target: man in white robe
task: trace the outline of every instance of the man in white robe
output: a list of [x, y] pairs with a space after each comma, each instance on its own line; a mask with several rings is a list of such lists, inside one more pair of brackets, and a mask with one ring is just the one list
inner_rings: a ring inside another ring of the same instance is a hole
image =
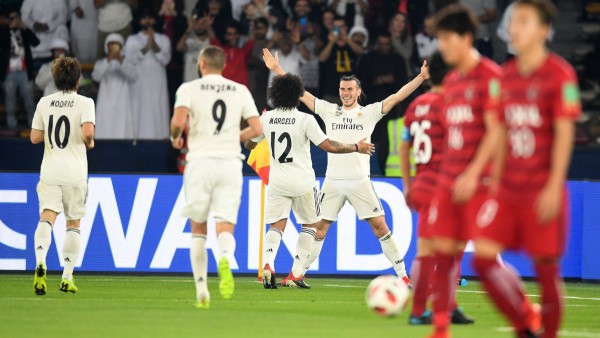
[[69, 33], [66, 26], [68, 10], [65, 0], [24, 0], [21, 9], [21, 13], [22, 19], [29, 28], [33, 30], [40, 41], [39, 45], [32, 49], [32, 55], [34, 59], [49, 59], [52, 55], [50, 45], [53, 40], [58, 39], [69, 41]]
[[100, 83], [99, 90], [96, 102], [96, 139], [134, 139], [134, 134], [132, 97], [130, 91], [131, 84], [137, 79], [136, 67], [128, 60], [124, 58], [122, 48], [124, 44], [123, 37], [119, 34], [113, 33], [107, 36], [105, 43], [104, 50], [107, 56], [101, 59], [96, 62], [92, 74], [93, 80]]
[[93, 0], [69, 0], [69, 8], [71, 15], [71, 44], [74, 56], [82, 63], [91, 63], [96, 60], [98, 27], [98, 14]]
[[133, 113], [133, 121], [136, 131], [136, 139], [167, 139], [169, 135], [169, 104], [166, 71], [166, 66], [171, 60], [171, 45], [169, 39], [166, 35], [154, 32], [155, 19], [152, 12], [148, 11], [140, 17], [141, 31], [127, 39], [124, 50], [126, 59], [136, 66], [138, 77], [132, 86]]
[[58, 91], [55, 85], [53, 76], [51, 71], [52, 65], [55, 59], [63, 57], [68, 56], [69, 52], [69, 46], [68, 42], [62, 39], [53, 39], [48, 46], [52, 54], [52, 60], [42, 65], [35, 79], [35, 83], [39, 89], [43, 89], [43, 96], [47, 96], [54, 93]]

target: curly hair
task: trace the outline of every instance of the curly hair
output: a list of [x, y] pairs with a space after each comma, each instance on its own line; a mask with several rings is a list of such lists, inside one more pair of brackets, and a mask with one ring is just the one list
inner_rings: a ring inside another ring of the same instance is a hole
[[304, 93], [304, 85], [302, 80], [299, 76], [292, 74], [287, 74], [280, 76], [275, 76], [269, 86], [267, 93], [268, 98], [274, 109], [280, 108], [278, 109], [288, 110], [296, 108], [300, 103], [300, 98]]
[[51, 67], [51, 71], [55, 84], [56, 88], [60, 91], [69, 91], [76, 90], [79, 82], [81, 71], [81, 65], [79, 61], [75, 58], [71, 57], [63, 57], [55, 59]]

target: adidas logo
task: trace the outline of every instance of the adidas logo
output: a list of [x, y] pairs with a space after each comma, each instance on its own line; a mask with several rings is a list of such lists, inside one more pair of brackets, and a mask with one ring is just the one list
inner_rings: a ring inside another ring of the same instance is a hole
[[199, 277], [198, 282], [203, 282], [204, 281], [203, 277]]
[[270, 248], [266, 251], [269, 252], [273, 252], [273, 250], [274, 249]]
[[397, 260], [399, 261], [395, 261], [394, 264], [400, 264], [404, 261], [402, 260]]
[[299, 256], [297, 255], [296, 254], [295, 259], [299, 260]]
[[373, 210], [373, 212], [378, 212], [379, 210], [376, 206]]
[[70, 262], [70, 259], [67, 257], [65, 257], [64, 260], [64, 262]]
[[43, 248], [41, 245], [37, 247], [36, 250], [43, 250]]

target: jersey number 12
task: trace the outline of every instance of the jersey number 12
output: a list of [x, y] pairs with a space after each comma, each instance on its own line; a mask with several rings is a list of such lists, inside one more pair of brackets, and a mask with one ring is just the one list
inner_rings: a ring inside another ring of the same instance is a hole
[[[54, 115], [49, 115], [48, 132], [48, 137], [51, 148], [54, 148], [54, 144], [55, 142], [59, 149], [64, 149], [67, 145], [69, 140], [70, 130], [70, 123], [67, 117], [63, 115], [59, 117], [55, 127], [54, 124]], [[62, 141], [60, 137], [61, 130], [64, 126], [65, 130], [63, 138], [62, 137]], [[52, 133], [54, 128], [54, 134]], [[54, 136], [54, 142], [52, 141]]]
[[[277, 140], [279, 143], [283, 143], [285, 141], [286, 145], [283, 153], [279, 156], [278, 161], [281, 163], [293, 163], [293, 157], [287, 157], [290, 152], [292, 147], [292, 143], [291, 136], [286, 132], [281, 134]], [[273, 159], [275, 158], [276, 133], [271, 131], [271, 151]]]

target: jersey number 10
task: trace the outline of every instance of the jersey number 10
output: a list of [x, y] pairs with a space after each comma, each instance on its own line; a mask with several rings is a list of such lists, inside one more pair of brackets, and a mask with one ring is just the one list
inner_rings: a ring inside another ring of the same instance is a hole
[[[50, 148], [54, 148], [54, 144], [55, 142], [59, 149], [64, 149], [67, 145], [69, 140], [70, 130], [70, 123], [67, 117], [63, 115], [59, 117], [55, 127], [54, 124], [54, 115], [50, 115], [48, 125], [48, 139], [50, 144]], [[62, 141], [60, 137], [61, 130], [64, 126], [65, 130], [63, 138], [62, 137]], [[54, 130], [54, 136], [53, 133], [53, 128]], [[54, 137], [54, 143], [53, 140], [53, 135]]]

